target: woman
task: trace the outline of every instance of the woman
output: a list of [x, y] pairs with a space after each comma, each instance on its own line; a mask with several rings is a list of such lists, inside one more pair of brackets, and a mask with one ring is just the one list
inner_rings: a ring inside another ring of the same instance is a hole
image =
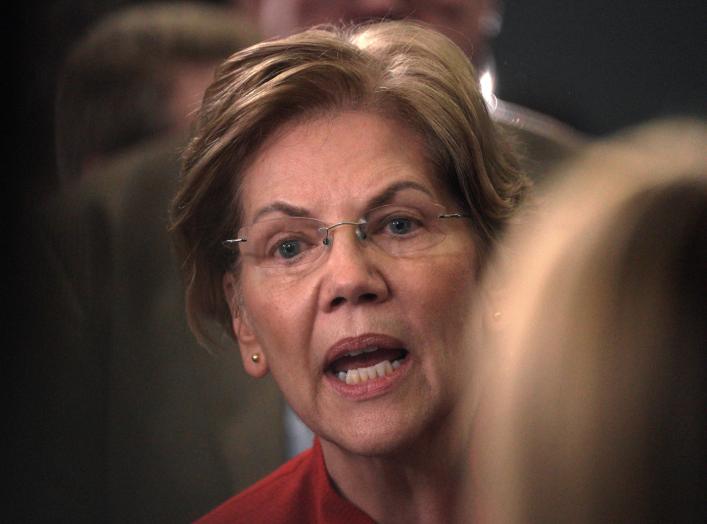
[[707, 127], [703, 123], [677, 120], [654, 123], [591, 147], [580, 159], [557, 174], [558, 181], [544, 198], [544, 211], [510, 234], [508, 268], [503, 277], [487, 284], [497, 294], [502, 285], [513, 290], [500, 305], [503, 328], [484, 341], [484, 350], [504, 356], [486, 386], [474, 441], [482, 506], [474, 510], [489, 522], [703, 522], [707, 512], [704, 493], [705, 449], [705, 365], [707, 272]]
[[218, 329], [224, 329], [237, 341], [246, 371], [256, 378], [271, 373], [291, 407], [317, 436], [312, 448], [204, 518], [203, 522], [440, 522], [448, 520], [464, 462], [466, 409], [460, 405], [460, 391], [468, 380], [463, 372], [470, 339], [469, 317], [478, 276], [486, 257], [529, 185], [489, 118], [470, 64], [462, 52], [445, 37], [421, 26], [404, 23], [385, 23], [347, 30], [320, 29], [257, 45], [236, 54], [222, 65], [205, 97], [194, 137], [184, 156], [184, 182], [173, 206], [173, 226], [186, 277], [190, 326], [203, 342], [218, 342]]

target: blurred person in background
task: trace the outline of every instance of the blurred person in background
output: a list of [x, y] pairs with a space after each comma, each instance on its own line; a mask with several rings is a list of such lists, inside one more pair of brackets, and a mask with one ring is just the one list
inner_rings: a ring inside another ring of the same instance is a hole
[[72, 46], [60, 70], [55, 108], [57, 162], [61, 178], [68, 183], [97, 172], [114, 157], [128, 153], [133, 146], [142, 145], [152, 139], [179, 133], [186, 135], [193, 116], [212, 77], [215, 66], [233, 50], [255, 40], [256, 33], [248, 30], [247, 24], [227, 19], [225, 9], [205, 4], [177, 2], [167, 3], [156, 2], [117, 10], [102, 17]]
[[530, 211], [530, 220], [513, 230], [504, 248], [505, 271], [486, 274], [485, 296], [494, 296], [501, 315], [498, 324], [483, 337], [484, 356], [474, 367], [493, 365], [484, 389], [473, 443], [474, 479], [470, 486], [469, 521], [500, 523], [533, 522], [703, 522], [706, 515], [705, 474], [707, 445], [705, 427], [705, 350], [707, 342], [707, 127], [703, 121], [673, 119], [646, 124], [593, 146], [555, 177], [556, 182], [542, 198], [543, 208]]
[[316, 24], [331, 23], [361, 23], [385, 19], [398, 20], [407, 19], [420, 21], [443, 33], [464, 50], [476, 69], [491, 116], [514, 140], [525, 171], [537, 181], [541, 181], [552, 168], [577, 153], [587, 140], [583, 135], [564, 123], [538, 112], [497, 98], [493, 92], [495, 73], [494, 60], [489, 43], [501, 31], [503, 0], [230, 0], [248, 13], [264, 36], [283, 36]]
[[[27, 514], [43, 520], [126, 522], [189, 522], [229, 494], [251, 483], [285, 459], [283, 428], [271, 422], [282, 417], [281, 399], [274, 385], [263, 382], [241, 391], [243, 383], [250, 380], [241, 370], [235, 352], [210, 355], [197, 345], [185, 326], [183, 289], [167, 232], [167, 208], [178, 183], [179, 161], [193, 115], [217, 64], [233, 52], [256, 41], [257, 36], [235, 21], [231, 9], [196, 3], [148, 3], [114, 11], [102, 18], [76, 41], [63, 67], [56, 104], [56, 134], [58, 165], [65, 187], [45, 205], [37, 206], [27, 239], [32, 245], [33, 279], [25, 285], [34, 316], [41, 328], [28, 333], [32, 353], [20, 393], [24, 424], [31, 428], [22, 446], [32, 451], [22, 474], [32, 478], [23, 484], [35, 490], [26, 497], [41, 495], [42, 504], [27, 504]], [[256, 460], [250, 452], [252, 446], [263, 451]], [[263, 423], [262, 412], [272, 412], [272, 417]]]

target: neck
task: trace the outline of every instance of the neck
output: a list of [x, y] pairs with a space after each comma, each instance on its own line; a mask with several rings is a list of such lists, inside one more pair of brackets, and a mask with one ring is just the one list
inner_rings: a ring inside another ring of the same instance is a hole
[[448, 522], [453, 520], [453, 512], [458, 506], [457, 496], [466, 470], [469, 452], [467, 432], [459, 430], [460, 425], [448, 422], [433, 427], [425, 434], [389, 453], [383, 455], [367, 456], [351, 453], [332, 442], [321, 439], [322, 448], [327, 469], [338, 491], [377, 522], [382, 524], [401, 523], [429, 523]]

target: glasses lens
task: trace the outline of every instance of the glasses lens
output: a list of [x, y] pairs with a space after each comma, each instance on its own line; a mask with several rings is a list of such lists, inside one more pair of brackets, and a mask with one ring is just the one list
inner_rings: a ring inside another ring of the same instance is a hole
[[240, 234], [247, 239], [241, 246], [241, 254], [252, 257], [259, 267], [279, 268], [285, 268], [305, 265], [315, 260], [323, 251], [323, 243], [324, 233], [320, 231], [324, 224], [316, 219], [300, 217], [283, 217], [261, 221], [243, 229]]
[[382, 206], [371, 210], [366, 216], [366, 238], [374, 244], [390, 255], [397, 256], [409, 255], [429, 248], [440, 242], [445, 236], [439, 225], [439, 215], [443, 213], [443, 207], [428, 201], [422, 200], [409, 200], [400, 203]]

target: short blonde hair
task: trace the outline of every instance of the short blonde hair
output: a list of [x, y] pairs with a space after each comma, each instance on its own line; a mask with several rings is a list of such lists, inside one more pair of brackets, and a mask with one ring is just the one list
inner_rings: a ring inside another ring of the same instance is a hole
[[341, 28], [323, 26], [283, 39], [264, 42], [234, 54], [221, 66], [204, 99], [195, 133], [183, 157], [183, 182], [172, 207], [172, 228], [186, 279], [187, 307], [190, 326], [202, 343], [213, 338], [207, 335], [207, 321], [212, 320], [230, 332], [230, 313], [222, 292], [222, 276], [232, 264], [220, 243], [240, 227], [240, 204], [237, 198], [242, 171], [265, 139], [286, 122], [341, 110], [373, 111], [400, 122], [418, 133], [425, 140], [427, 153], [442, 181], [472, 217], [482, 254], [494, 243], [530, 185], [510, 149], [490, 119], [471, 64], [461, 50], [443, 35], [411, 22], [386, 22], [364, 26]]

